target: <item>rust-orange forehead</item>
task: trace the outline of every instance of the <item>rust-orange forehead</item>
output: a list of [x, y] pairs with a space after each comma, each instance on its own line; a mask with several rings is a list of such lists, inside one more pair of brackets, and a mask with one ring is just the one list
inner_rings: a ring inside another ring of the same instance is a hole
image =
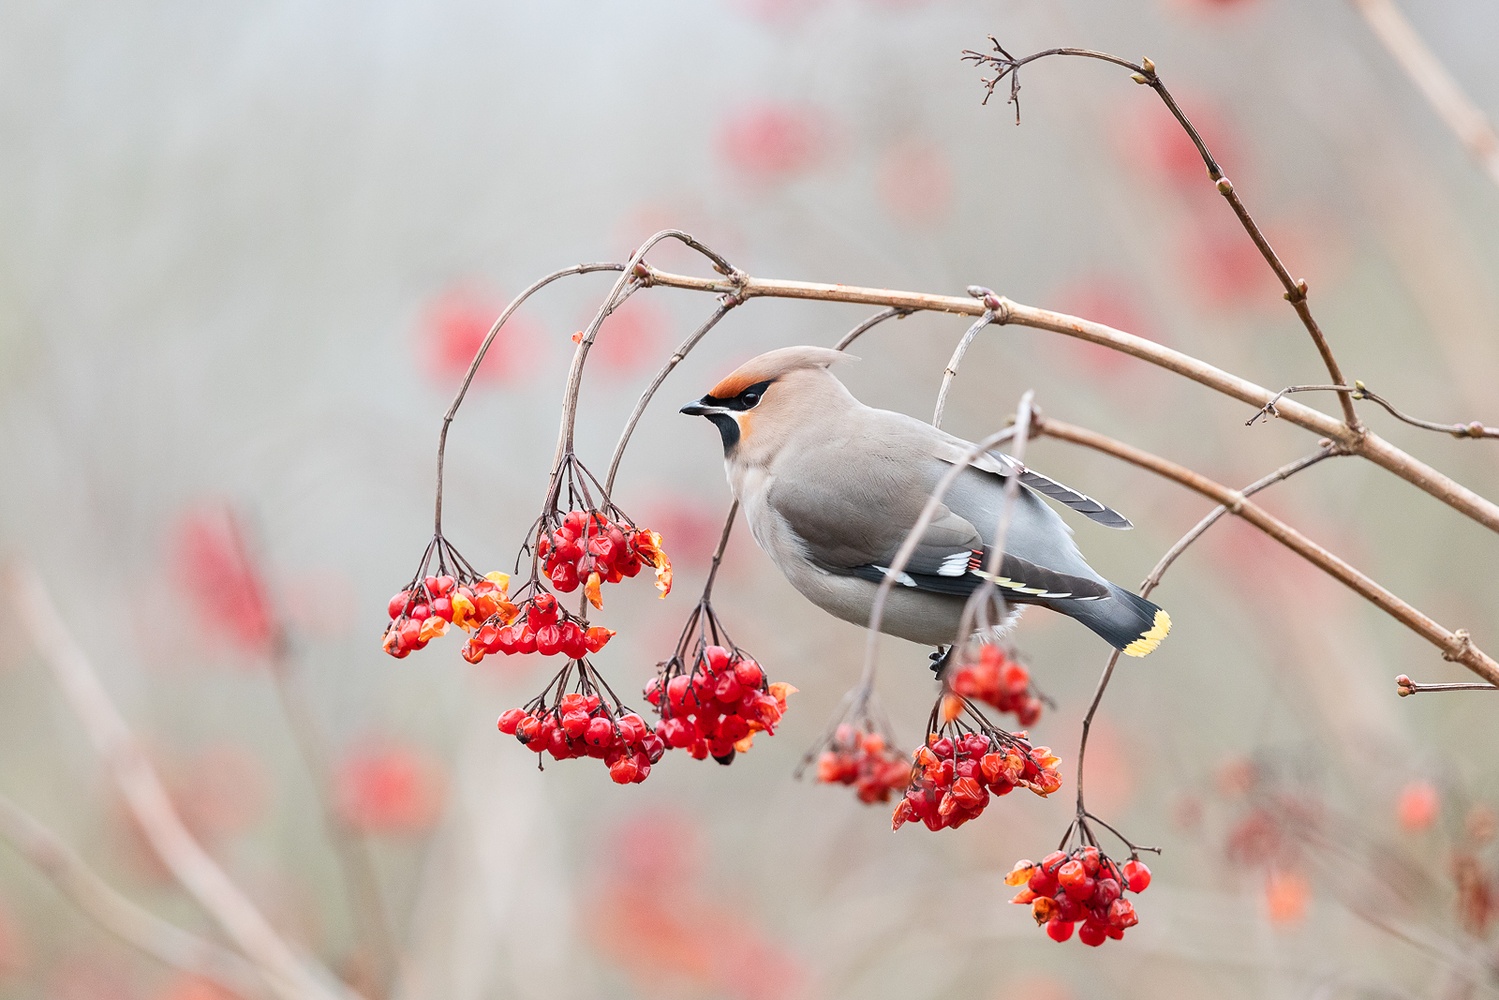
[[750, 386], [773, 376], [762, 376], [755, 372], [747, 371], [746, 366], [735, 371], [715, 385], [710, 391], [710, 395], [717, 399], [730, 399], [738, 395]]
[[718, 399], [730, 399], [759, 382], [775, 379], [797, 370], [824, 368], [839, 360], [855, 360], [844, 353], [820, 347], [791, 347], [768, 352], [748, 361], [715, 385], [709, 394]]

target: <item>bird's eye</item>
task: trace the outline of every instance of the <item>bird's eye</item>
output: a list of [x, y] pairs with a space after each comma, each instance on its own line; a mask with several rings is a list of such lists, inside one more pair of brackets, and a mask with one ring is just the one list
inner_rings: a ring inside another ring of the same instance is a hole
[[746, 392], [740, 397], [746, 407], [753, 407], [761, 400], [761, 394], [757, 392]]

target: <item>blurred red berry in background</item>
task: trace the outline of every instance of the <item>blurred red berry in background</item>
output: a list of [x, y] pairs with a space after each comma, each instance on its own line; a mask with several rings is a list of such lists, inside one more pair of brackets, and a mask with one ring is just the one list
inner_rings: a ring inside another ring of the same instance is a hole
[[30, 952], [27, 941], [9, 909], [0, 900], [0, 981], [26, 969], [30, 961]]
[[[1049, 306], [1055, 310], [1095, 321], [1125, 332], [1160, 341], [1159, 330], [1145, 319], [1139, 297], [1123, 278], [1110, 275], [1096, 274], [1079, 278], [1057, 290], [1048, 299]], [[1061, 346], [1092, 374], [1100, 377], [1114, 375], [1137, 362], [1121, 352], [1071, 337], [1058, 338]]]
[[[456, 390], [488, 333], [507, 303], [504, 299], [480, 294], [465, 286], [455, 285], [439, 294], [423, 311], [419, 321], [417, 350], [432, 381], [441, 388]], [[539, 367], [546, 348], [545, 340], [533, 321], [513, 314], [497, 334], [475, 376], [474, 385], [492, 384], [503, 381], [512, 382], [530, 375]]]
[[399, 835], [417, 834], [430, 829], [438, 820], [444, 797], [444, 781], [439, 765], [419, 748], [381, 741], [352, 751], [339, 763], [335, 777], [336, 797], [340, 814], [348, 825], [363, 832]]
[[[1218, 198], [1203, 160], [1194, 143], [1171, 114], [1156, 101], [1133, 105], [1121, 119], [1115, 135], [1127, 159], [1148, 175], [1179, 190], [1188, 191], [1195, 188], [1207, 197]], [[1230, 130], [1223, 123], [1223, 114], [1209, 102], [1195, 95], [1182, 95], [1178, 88], [1173, 88], [1180, 103], [1223, 171], [1237, 182], [1246, 167], [1237, 160], [1237, 150], [1227, 136]]]
[[1420, 832], [1430, 828], [1436, 821], [1440, 808], [1440, 799], [1437, 790], [1429, 783], [1422, 781], [1414, 781], [1405, 785], [1401, 790], [1397, 799], [1396, 810], [1397, 819], [1401, 827], [1410, 832]]
[[246, 651], [258, 654], [269, 654], [276, 639], [277, 628], [266, 582], [250, 551], [233, 510], [226, 506], [216, 509], [205, 508], [185, 513], [176, 524], [170, 546], [170, 559], [174, 575], [204, 626]]
[[190, 974], [183, 973], [170, 980], [161, 990], [154, 995], [154, 1000], [238, 1000], [237, 995], [228, 991], [210, 980]]
[[762, 104], [743, 109], [731, 115], [719, 128], [718, 149], [723, 160], [747, 182], [763, 185], [787, 181], [810, 171], [824, 159], [828, 151], [827, 122], [822, 114], [810, 109], [786, 105]]
[[[670, 328], [670, 317], [657, 301], [652, 300], [644, 293], [636, 293], [606, 319], [595, 340], [588, 359], [608, 371], [626, 373], [649, 367], [657, 367], [665, 354], [665, 340]], [[592, 311], [579, 326], [591, 321]]]
[[1264, 889], [1264, 898], [1267, 915], [1271, 923], [1283, 926], [1298, 925], [1305, 919], [1311, 896], [1311, 890], [1305, 878], [1296, 871], [1271, 871], [1267, 874]]
[[[669, 548], [674, 563], [704, 566], [709, 563], [720, 538], [726, 512], [718, 509], [709, 501], [696, 502], [680, 495], [662, 495], [645, 503], [639, 523], [652, 525]], [[726, 559], [720, 575], [734, 575], [734, 561]], [[733, 535], [729, 545], [734, 546]]]
[[879, 163], [876, 184], [882, 205], [898, 223], [912, 227], [935, 226], [946, 218], [951, 208], [953, 189], [952, 169], [947, 153], [937, 144], [910, 138], [897, 144], [884, 151]]

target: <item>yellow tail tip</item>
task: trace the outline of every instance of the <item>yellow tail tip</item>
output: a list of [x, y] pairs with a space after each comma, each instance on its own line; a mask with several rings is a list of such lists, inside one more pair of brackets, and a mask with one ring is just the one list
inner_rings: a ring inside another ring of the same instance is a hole
[[1152, 627], [1123, 648], [1122, 652], [1126, 655], [1134, 657], [1143, 657], [1153, 652], [1168, 635], [1171, 628], [1171, 618], [1164, 609], [1157, 609]]

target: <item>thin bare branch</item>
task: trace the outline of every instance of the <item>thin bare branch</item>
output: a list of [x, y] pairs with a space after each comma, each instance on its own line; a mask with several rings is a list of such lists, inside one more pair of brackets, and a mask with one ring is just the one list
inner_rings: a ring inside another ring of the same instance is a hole
[[1469, 691], [1492, 691], [1499, 690], [1499, 686], [1487, 683], [1416, 683], [1408, 676], [1403, 674], [1396, 677], [1397, 693], [1402, 697], [1407, 697], [1414, 694], [1429, 692]]
[[[994, 583], [1002, 564], [1006, 539], [1020, 488], [1020, 474], [1005, 476], [1000, 510], [996, 519], [993, 542], [985, 559], [982, 582], [967, 598], [954, 644], [961, 645], [976, 629], [985, 631], [1003, 621], [990, 621], [988, 613], [992, 602], [997, 600], [997, 610], [1002, 617], [1005, 612], [1005, 603]], [[1014, 433], [1009, 455], [1023, 467], [1026, 446], [1030, 437], [1033, 411], [1034, 390], [1027, 390], [1020, 399], [1012, 427]]]
[[0, 837], [68, 897], [83, 913], [124, 942], [168, 966], [215, 981], [240, 996], [264, 995], [265, 991], [255, 968], [235, 953], [180, 928], [132, 902], [99, 877], [77, 854], [65, 845], [57, 835], [9, 799], [0, 794]]
[[834, 346], [835, 350], [844, 351], [861, 336], [876, 326], [892, 318], [901, 319], [910, 314], [910, 310], [895, 308], [890, 308], [881, 311], [868, 318], [856, 326], [841, 338]]
[[439, 438], [437, 461], [435, 513], [435, 533], [440, 535], [443, 501], [443, 478], [446, 442], [450, 426], [469, 389], [478, 369], [497, 334], [513, 313], [532, 295], [544, 287], [564, 277], [601, 271], [624, 271], [626, 265], [617, 263], [593, 263], [578, 265], [557, 270], [532, 283], [509, 303], [494, 322], [477, 351], [453, 400], [443, 418]]
[[[1166, 552], [1143, 582], [1140, 594], [1146, 598], [1158, 586], [1167, 569], [1209, 528], [1224, 515], [1229, 513], [1229, 506], [1219, 505], [1205, 516]], [[1328, 458], [1347, 454], [1329, 442], [1314, 452], [1280, 468], [1240, 490], [1240, 494], [1246, 498]]]
[[685, 232], [668, 229], [655, 233], [637, 248], [579, 340], [570, 367], [564, 392], [558, 439], [555, 451], [545, 507], [554, 505], [560, 488], [563, 459], [572, 450], [578, 401], [582, 375], [588, 354], [603, 322], [633, 292], [652, 283], [652, 270], [643, 264], [645, 255], [655, 246], [664, 240], [673, 239], [706, 256], [731, 285], [721, 293], [739, 300], [732, 287], [741, 273], [724, 258]]
[[1384, 398], [1370, 390], [1362, 381], [1356, 380], [1352, 386], [1328, 385], [1312, 385], [1290, 386], [1283, 389], [1245, 422], [1247, 426], [1252, 425], [1265, 416], [1280, 416], [1276, 404], [1285, 395], [1314, 391], [1351, 391], [1354, 399], [1366, 399], [1377, 404], [1398, 420], [1421, 429], [1442, 433], [1461, 439], [1499, 438], [1499, 428], [1488, 427], [1477, 421], [1453, 424], [1429, 421], [1405, 414]]
[[1499, 134], [1482, 110], [1474, 103], [1391, 0], [1351, 0], [1353, 6], [1363, 17], [1381, 43], [1441, 119], [1494, 183], [1499, 184]]
[[[932, 426], [940, 428], [948, 394], [966, 353], [979, 332], [987, 326], [996, 323], [1003, 323], [1004, 304], [991, 290], [971, 286], [968, 292], [986, 303], [985, 312], [967, 330], [957, 345], [945, 369], [935, 405]], [[991, 304], [997, 308], [987, 308]]]
[[864, 663], [857, 690], [866, 692], [872, 688], [876, 671], [878, 640], [889, 593], [912, 557], [923, 533], [930, 524], [948, 491], [967, 466], [980, 455], [1012, 438], [1016, 432], [1013, 426], [997, 432], [970, 446], [961, 459], [950, 466], [931, 493], [916, 522], [908, 532], [878, 587], [871, 607]]
[[[993, 36], [989, 36], [996, 54], [965, 51], [962, 58], [980, 65], [992, 65], [999, 71], [994, 78], [983, 81], [987, 91], [985, 103], [999, 81], [1008, 76], [1012, 83], [1012, 100], [1016, 105], [1018, 123], [1018, 70], [1022, 65], [1051, 56], [1072, 56], [1107, 62], [1131, 70], [1136, 83], [1151, 87], [1195, 145], [1208, 174], [1285, 290], [1285, 294], [1311, 338], [1333, 383], [1345, 385], [1346, 381], [1325, 335], [1312, 315], [1307, 301], [1308, 287], [1305, 281], [1292, 276], [1240, 198], [1232, 182], [1227, 178], [1202, 137], [1158, 75], [1154, 63], [1147, 57], [1137, 64], [1110, 54], [1088, 49], [1066, 48], [1050, 49], [1017, 59], [1006, 53]], [[1356, 433], [1362, 427], [1349, 391], [1338, 393], [1345, 424]]]
[[1110, 455], [1171, 480], [1217, 502], [1341, 582], [1442, 651], [1444, 659], [1461, 663], [1490, 683], [1499, 683], [1499, 664], [1476, 646], [1465, 631], [1450, 631], [1338, 557], [1244, 498], [1243, 494], [1173, 462], [1089, 430], [1050, 419], [1038, 419], [1035, 433], [1069, 441]]
[[298, 955], [186, 829], [160, 778], [115, 705], [111, 701], [88, 658], [69, 633], [39, 578], [30, 567], [17, 565], [7, 573], [12, 605], [22, 626], [50, 668], [69, 703], [109, 769], [132, 814], [159, 858], [254, 966], [281, 1000], [331, 1000], [356, 996], [310, 958]]
[[[1000, 297], [1006, 311], [1005, 323], [1050, 331], [1107, 347], [1174, 372], [1225, 395], [1260, 409], [1276, 395], [1259, 385], [1183, 353], [1138, 336], [1087, 319], [1025, 305]], [[1319, 410], [1285, 399], [1276, 405], [1282, 419], [1336, 442], [1348, 452], [1372, 461], [1491, 530], [1499, 532], [1499, 506], [1367, 430], [1353, 428]], [[646, 266], [652, 284], [723, 294], [733, 292], [745, 298], [772, 297], [874, 305], [910, 311], [930, 311], [978, 317], [986, 311], [985, 303], [972, 298], [836, 284], [756, 278], [744, 274], [730, 281], [656, 271]]]
[[740, 303], [739, 299], [731, 295], [724, 295], [717, 308], [676, 350], [658, 372], [641, 396], [627, 421], [614, 450], [604, 482], [605, 492], [612, 492], [613, 486], [624, 451], [645, 409], [667, 377], [707, 333], [711, 331], [728, 312]]

